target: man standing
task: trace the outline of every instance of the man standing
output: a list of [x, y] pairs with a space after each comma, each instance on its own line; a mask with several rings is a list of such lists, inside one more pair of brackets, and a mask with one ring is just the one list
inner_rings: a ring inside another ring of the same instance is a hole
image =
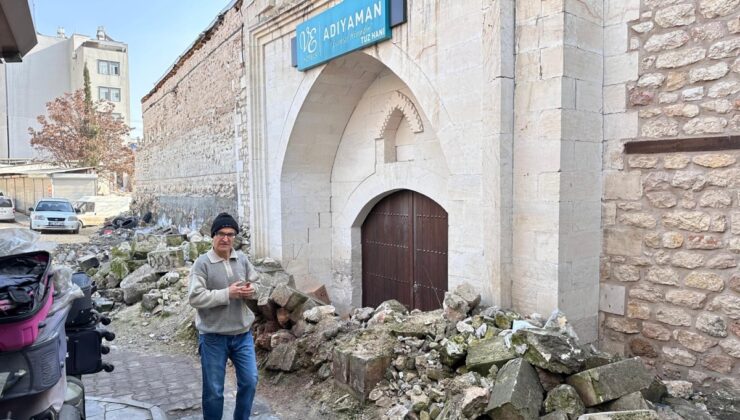
[[244, 254], [233, 249], [234, 238], [239, 231], [238, 225], [233, 217], [226, 213], [221, 213], [214, 219], [211, 229], [212, 249], [197, 259], [191, 270], [189, 293], [189, 302], [197, 311], [195, 320], [199, 335], [199, 351], [201, 359], [203, 383], [202, 402], [204, 420], [221, 420], [223, 412], [225, 369], [227, 358], [231, 359], [235, 368], [238, 387], [234, 420], [249, 419], [257, 383], [257, 369], [253, 338], [250, 329], [255, 317], [244, 300], [253, 296], [256, 289], [245, 280], [257, 280], [257, 274]]

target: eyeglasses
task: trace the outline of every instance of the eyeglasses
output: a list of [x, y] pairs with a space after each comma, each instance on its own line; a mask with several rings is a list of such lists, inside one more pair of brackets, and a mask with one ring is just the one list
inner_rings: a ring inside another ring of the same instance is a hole
[[235, 233], [230, 233], [218, 232], [214, 235], [219, 238], [223, 238], [234, 239], [236, 235]]

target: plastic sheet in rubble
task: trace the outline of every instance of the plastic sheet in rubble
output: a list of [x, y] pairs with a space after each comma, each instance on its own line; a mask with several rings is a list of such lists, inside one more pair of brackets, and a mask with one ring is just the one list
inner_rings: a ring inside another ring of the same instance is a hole
[[8, 229], [0, 229], [0, 256], [6, 256], [36, 251], [46, 251], [51, 253], [57, 245], [52, 242], [40, 241], [41, 235], [28, 229], [20, 228], [10, 228]]

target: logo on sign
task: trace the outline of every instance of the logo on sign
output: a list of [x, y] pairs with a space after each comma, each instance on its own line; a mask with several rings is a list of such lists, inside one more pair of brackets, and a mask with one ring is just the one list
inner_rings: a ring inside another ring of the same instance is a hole
[[390, 38], [391, 34], [388, 7], [388, 0], [347, 0], [299, 25], [296, 30], [298, 70], [305, 70], [347, 53], [374, 43]]

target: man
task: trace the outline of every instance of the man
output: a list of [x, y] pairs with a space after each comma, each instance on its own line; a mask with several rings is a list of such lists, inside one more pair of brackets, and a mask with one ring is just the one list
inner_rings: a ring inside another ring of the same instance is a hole
[[221, 420], [223, 411], [223, 396], [226, 360], [230, 357], [235, 368], [238, 386], [234, 416], [235, 420], [249, 419], [257, 383], [257, 369], [253, 338], [250, 329], [255, 317], [244, 301], [253, 296], [256, 289], [245, 280], [257, 280], [257, 274], [244, 254], [233, 249], [234, 238], [239, 231], [238, 223], [228, 213], [221, 213], [214, 219], [211, 229], [212, 249], [197, 259], [191, 270], [189, 293], [189, 302], [197, 311], [195, 320], [199, 335], [199, 351], [201, 359], [203, 383], [202, 402], [204, 420]]

